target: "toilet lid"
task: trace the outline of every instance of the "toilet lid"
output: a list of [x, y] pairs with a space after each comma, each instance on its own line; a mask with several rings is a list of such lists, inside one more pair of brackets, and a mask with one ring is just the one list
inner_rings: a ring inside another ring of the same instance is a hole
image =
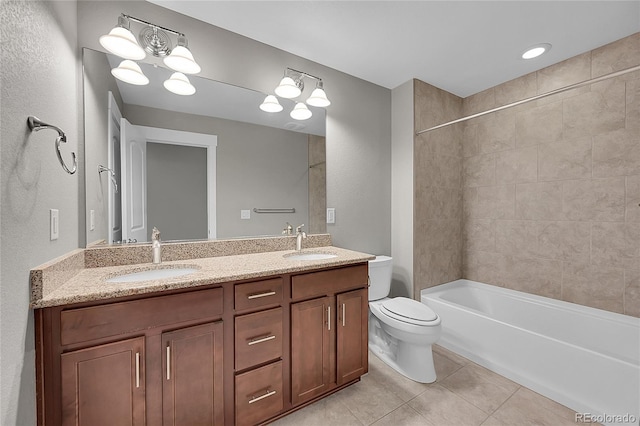
[[383, 302], [382, 305], [382, 310], [390, 316], [402, 321], [414, 323], [419, 322], [431, 322], [437, 319], [439, 317], [428, 306], [415, 300], [403, 297], [397, 297]]

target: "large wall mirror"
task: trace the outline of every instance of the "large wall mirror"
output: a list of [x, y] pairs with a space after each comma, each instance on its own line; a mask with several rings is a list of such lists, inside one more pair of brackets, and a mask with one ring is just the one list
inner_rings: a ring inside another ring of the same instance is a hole
[[141, 63], [142, 72], [149, 78], [149, 85], [137, 86], [113, 78], [111, 69], [117, 67], [121, 59], [111, 55], [85, 48], [83, 52], [87, 244], [149, 241], [153, 226], [161, 230], [163, 240], [194, 240], [272, 235], [281, 235], [288, 222], [294, 227], [303, 223], [309, 233], [326, 233], [325, 217], [326, 200], [325, 110], [311, 107], [313, 114], [310, 120], [296, 121], [288, 116], [295, 102], [281, 99], [285, 111], [269, 115], [258, 108], [266, 94], [195, 76], [188, 76], [197, 93], [189, 96], [175, 95], [162, 86], [173, 72], [156, 64]]

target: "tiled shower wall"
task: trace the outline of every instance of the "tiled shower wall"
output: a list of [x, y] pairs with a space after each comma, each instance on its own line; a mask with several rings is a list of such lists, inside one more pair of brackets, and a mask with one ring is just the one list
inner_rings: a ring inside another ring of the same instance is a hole
[[[640, 71], [513, 107], [419, 136], [415, 138], [414, 296], [422, 289], [461, 277], [616, 312], [640, 317]], [[415, 83], [415, 123], [418, 130], [640, 64], [640, 32], [629, 37], [479, 93], [463, 100], [419, 81]]]

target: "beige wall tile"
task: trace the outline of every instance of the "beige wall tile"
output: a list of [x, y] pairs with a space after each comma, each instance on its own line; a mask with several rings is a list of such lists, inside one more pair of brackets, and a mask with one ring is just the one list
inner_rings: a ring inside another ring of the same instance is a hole
[[495, 185], [496, 158], [494, 154], [486, 154], [467, 158], [463, 163], [463, 180], [464, 186], [469, 187]]
[[497, 220], [495, 223], [495, 251], [505, 254], [515, 254], [527, 256], [538, 256], [538, 244], [537, 240], [538, 236], [537, 225], [536, 221], [506, 220]]
[[602, 177], [632, 175], [640, 174], [640, 127], [631, 130], [623, 129], [605, 133], [594, 136], [593, 143], [593, 177]]
[[463, 127], [462, 148], [462, 153], [463, 157], [470, 157], [474, 156], [479, 155], [478, 138], [478, 131], [479, 125], [476, 123], [465, 122]]
[[475, 250], [470, 250], [465, 248], [463, 259], [463, 278], [489, 284], [502, 286], [502, 281], [498, 280], [501, 271], [500, 266], [502, 262], [503, 255], [499, 253]]
[[449, 220], [443, 219], [441, 220], [422, 220], [415, 224], [414, 251], [414, 281], [415, 285], [414, 292], [414, 297], [418, 297], [420, 289], [429, 287], [458, 279], [462, 276], [462, 261], [461, 257], [462, 243], [462, 225], [460, 219]]
[[420, 135], [416, 139], [416, 145], [420, 145], [428, 147], [429, 152], [436, 156], [462, 157], [462, 135], [463, 129], [462, 124], [458, 125], [453, 125], [434, 130]]
[[438, 219], [451, 219], [455, 218], [460, 219], [462, 215], [462, 191], [458, 189], [428, 186], [419, 186], [416, 190], [417, 197], [414, 204], [415, 212], [415, 221]]
[[563, 186], [562, 182], [540, 182], [536, 183], [516, 184], [516, 219], [545, 220], [561, 220], [564, 218], [563, 207]]
[[497, 184], [510, 183], [535, 182], [538, 176], [538, 146], [520, 148], [496, 154], [497, 155], [496, 166], [496, 180]]
[[640, 222], [640, 175], [626, 176], [626, 194], [625, 203], [626, 207], [625, 216], [627, 222]]
[[592, 76], [596, 77], [631, 67], [640, 64], [640, 31], [630, 36], [606, 45], [592, 51]]
[[626, 129], [636, 129], [640, 128], [640, 79], [636, 79], [625, 82], [626, 104]]
[[585, 135], [593, 135], [624, 128], [625, 124], [625, 83], [621, 80], [607, 81], [591, 85], [591, 91], [574, 97], [563, 100], [563, 138], [570, 139]]
[[589, 263], [590, 257], [591, 226], [589, 222], [553, 221], [555, 222], [537, 222], [537, 228], [538, 246], [540, 256], [565, 261], [569, 261], [579, 263]]
[[414, 79], [414, 120], [415, 130], [418, 131], [450, 121], [459, 118], [462, 105], [462, 99], [450, 93], [422, 81]]
[[624, 314], [640, 317], [640, 271], [636, 270], [625, 270], [625, 283], [624, 306]]
[[640, 270], [640, 223], [606, 222], [595, 222], [592, 227], [592, 232], [591, 263], [595, 265], [619, 268], [623, 268]]
[[591, 265], [569, 263], [565, 263], [563, 270], [562, 293], [562, 300], [620, 313], [623, 313], [624, 274], [624, 270]]
[[414, 164], [415, 182], [417, 188], [421, 186], [432, 186], [456, 189], [462, 187], [462, 162], [458, 157], [442, 156], [435, 156], [423, 155], [424, 151], [420, 150], [417, 154], [416, 160]]
[[493, 108], [496, 106], [495, 97], [495, 90], [491, 88], [475, 94], [463, 99], [462, 104], [463, 115], [466, 116], [485, 111]]
[[516, 113], [516, 133], [515, 138], [517, 147], [521, 147], [526, 146], [556, 142], [562, 138], [563, 121], [562, 110], [562, 102], [555, 102], [540, 106]]
[[478, 119], [477, 141], [478, 149], [480, 154], [492, 153], [512, 149], [515, 147], [515, 112], [512, 110], [505, 110], [484, 116]]
[[496, 106], [504, 105], [534, 96], [537, 94], [537, 77], [535, 72], [533, 72], [494, 87]]
[[499, 186], [493, 186], [473, 188], [465, 188], [463, 191], [463, 216], [465, 219], [470, 217], [477, 219], [515, 219], [515, 185], [501, 185]]
[[538, 94], [544, 93], [573, 84], [591, 79], [591, 52], [587, 52], [537, 71], [538, 90]]
[[591, 178], [592, 174], [592, 140], [590, 136], [547, 144], [542, 144], [538, 146], [538, 179], [542, 181], [550, 181], [572, 179], [584, 179]]
[[495, 251], [496, 247], [496, 224], [494, 220], [478, 220], [470, 219], [463, 222], [463, 245], [466, 250], [474, 251], [476, 250], [491, 251]]
[[553, 298], [560, 298], [561, 293], [562, 275], [562, 262], [555, 260], [524, 256], [516, 253], [503, 256], [500, 260], [498, 282], [505, 287], [516, 290]]
[[585, 180], [571, 180], [563, 182], [563, 215], [567, 220], [584, 221], [592, 220], [595, 221], [604, 221], [619, 222], [624, 221], [625, 205], [625, 177], [614, 177], [612, 178]]

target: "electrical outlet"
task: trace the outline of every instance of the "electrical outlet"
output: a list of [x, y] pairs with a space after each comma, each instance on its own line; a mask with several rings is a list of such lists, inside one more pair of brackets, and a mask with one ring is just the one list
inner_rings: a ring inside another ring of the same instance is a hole
[[57, 240], [59, 236], [59, 210], [57, 209], [50, 209], [50, 240]]

